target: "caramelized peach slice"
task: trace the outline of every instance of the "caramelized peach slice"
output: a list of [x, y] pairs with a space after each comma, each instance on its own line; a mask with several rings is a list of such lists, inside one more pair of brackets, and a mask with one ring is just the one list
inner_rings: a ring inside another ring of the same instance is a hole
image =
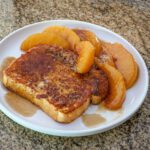
[[95, 49], [94, 47], [90, 42], [86, 41], [83, 41], [79, 43], [76, 48], [79, 55], [77, 62], [77, 64], [76, 68], [78, 73], [85, 73], [89, 71], [94, 62]]
[[106, 43], [103, 43], [106, 49], [110, 55], [114, 58], [116, 67], [123, 76], [125, 80], [126, 86], [128, 88], [130, 88], [135, 82], [137, 78], [138, 72], [138, 68], [136, 63], [132, 55], [120, 44], [116, 43], [112, 44], [108, 43], [104, 42]]
[[108, 77], [109, 82], [109, 86], [110, 90], [108, 95], [104, 101], [102, 103], [105, 107], [109, 109], [114, 110], [121, 108], [122, 105], [124, 101], [126, 92], [125, 82], [123, 77], [121, 73], [115, 68], [111, 66], [108, 64], [103, 64], [97, 63], [97, 60], [96, 62], [100, 69], [101, 69], [105, 72]]
[[72, 30], [66, 27], [60, 26], [51, 26], [47, 28], [42, 32], [45, 32], [51, 34], [55, 34], [62, 37], [63, 38], [69, 42], [71, 47], [69, 48], [74, 49], [75, 49], [76, 45], [80, 42], [80, 39], [76, 33]]
[[100, 53], [101, 49], [101, 43], [100, 42], [94, 33], [90, 31], [81, 29], [73, 29], [73, 31], [75, 31], [78, 36], [79, 36], [81, 41], [88, 41], [92, 43], [95, 48], [95, 52], [96, 50], [95, 54], [97, 57]]
[[22, 50], [26, 51], [35, 46], [41, 44], [55, 45], [58, 46], [68, 49], [69, 47], [69, 43], [67, 41], [60, 37], [54, 34], [41, 33], [38, 33], [31, 35], [26, 39], [22, 42], [21, 47]]

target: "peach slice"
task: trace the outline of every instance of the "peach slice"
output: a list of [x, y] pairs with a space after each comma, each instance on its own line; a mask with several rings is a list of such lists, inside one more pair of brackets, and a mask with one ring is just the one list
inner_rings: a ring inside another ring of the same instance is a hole
[[55, 34], [59, 36], [60, 36], [66, 40], [70, 43], [70, 47], [71, 49], [75, 49], [76, 45], [80, 42], [80, 39], [78, 35], [72, 30], [66, 27], [60, 26], [51, 26], [47, 28], [42, 32], [45, 32], [51, 34]]
[[115, 68], [109, 65], [110, 64], [105, 64], [97, 63], [97, 60], [96, 62], [99, 68], [103, 70], [106, 74], [108, 76], [109, 84], [109, 90], [110, 90], [108, 95], [104, 101], [102, 103], [105, 107], [109, 109], [114, 110], [121, 108], [122, 105], [124, 101], [126, 92], [125, 82], [123, 77], [121, 73]]
[[22, 50], [27, 51], [31, 48], [37, 45], [42, 44], [54, 45], [62, 47], [68, 49], [69, 47], [69, 43], [67, 41], [55, 34], [39, 33], [35, 33], [37, 34], [33, 34], [31, 35], [26, 39], [22, 42], [21, 47]]
[[74, 29], [72, 30], [76, 32], [75, 33], [79, 36], [81, 41], [88, 41], [92, 43], [95, 48], [95, 52], [96, 50], [95, 55], [98, 56], [101, 50], [101, 43], [100, 42], [94, 33], [90, 31], [81, 29]]
[[128, 88], [130, 88], [135, 82], [137, 78], [138, 72], [138, 67], [133, 57], [121, 44], [117, 43], [112, 44], [110, 43], [105, 43], [107, 42], [103, 43], [105, 48], [110, 55], [114, 58], [116, 67], [123, 76], [125, 80], [126, 86]]
[[90, 42], [86, 41], [81, 41], [77, 46], [76, 48], [79, 55], [77, 62], [77, 64], [76, 69], [78, 73], [85, 73], [89, 71], [94, 62], [95, 49], [94, 47]]

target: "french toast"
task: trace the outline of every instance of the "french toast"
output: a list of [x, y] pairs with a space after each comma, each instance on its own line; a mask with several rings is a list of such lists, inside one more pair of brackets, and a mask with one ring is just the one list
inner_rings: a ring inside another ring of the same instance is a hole
[[[109, 90], [108, 81], [107, 75], [95, 65], [93, 65], [91, 69], [88, 73], [82, 74], [77, 74], [81, 77], [90, 85], [91, 89], [91, 100], [92, 104], [96, 104], [100, 103], [101, 100], [105, 98], [108, 93]], [[78, 55], [73, 51], [61, 48], [55, 47], [56, 48], [51, 48], [47, 45], [39, 45], [39, 47], [49, 49], [49, 51], [51, 54], [52, 55], [63, 64], [70, 67], [73, 71], [77, 71], [76, 70], [75, 66], [77, 61]]]
[[91, 103], [94, 104], [98, 104], [103, 100], [104, 100], [107, 95], [108, 95], [109, 89], [109, 84], [107, 76], [103, 71], [98, 68], [96, 67], [98, 66], [94, 66], [87, 75], [84, 76], [84, 78], [91, 87]]
[[59, 122], [69, 123], [81, 115], [85, 111], [89, 104], [91, 98], [94, 105], [100, 102], [102, 97], [103, 98], [108, 94], [108, 80], [106, 75], [100, 70], [94, 66], [91, 71], [83, 75], [75, 72], [75, 66], [78, 55], [74, 51], [64, 49], [59, 47], [46, 45], [38, 45], [27, 52], [17, 59], [11, 64], [8, 67], [3, 73], [3, 82], [6, 87], [31, 101], [33, 103], [37, 105], [50, 116], [55, 120]]
[[28, 52], [17, 59], [11, 64], [8, 67], [3, 73], [3, 82], [5, 86], [9, 89], [26, 98], [38, 106], [56, 121], [61, 122], [67, 123], [72, 121], [82, 114], [86, 109], [90, 103], [91, 89], [84, 79], [78, 74], [73, 71], [71, 67], [71, 63], [67, 65], [59, 60], [60, 57], [53, 54], [52, 51], [58, 51], [59, 47], [43, 45], [32, 48], [29, 52]]

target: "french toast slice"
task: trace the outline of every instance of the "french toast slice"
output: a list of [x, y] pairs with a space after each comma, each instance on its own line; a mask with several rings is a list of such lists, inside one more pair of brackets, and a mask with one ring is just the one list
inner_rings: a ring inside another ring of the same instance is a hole
[[[88, 106], [90, 102], [91, 92], [91, 87], [86, 81], [83, 77], [73, 71], [74, 67], [75, 55], [72, 56], [68, 50], [68, 55], [71, 55], [70, 60], [62, 59], [61, 54], [62, 49], [54, 46], [40, 45], [33, 48], [26, 53], [21, 56], [17, 59], [4, 70], [3, 75], [3, 84], [9, 89], [26, 98], [41, 108], [45, 112], [55, 120], [59, 122], [68, 123], [72, 121], [81, 115], [85, 111]], [[62, 55], [66, 55], [63, 52]], [[55, 52], [59, 51], [59, 53]]]

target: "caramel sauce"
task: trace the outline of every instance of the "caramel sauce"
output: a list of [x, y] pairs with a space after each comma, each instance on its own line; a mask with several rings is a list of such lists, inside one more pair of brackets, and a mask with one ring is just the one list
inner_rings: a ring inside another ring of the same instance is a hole
[[107, 120], [99, 114], [85, 114], [82, 116], [82, 120], [85, 126], [90, 127], [92, 127], [100, 124], [105, 122]]
[[0, 81], [2, 81], [3, 75], [3, 70], [5, 70], [11, 62], [15, 60], [17, 58], [13, 57], [8, 57], [4, 59], [0, 67]]
[[7, 92], [9, 93], [6, 93], [5, 97], [6, 101], [10, 107], [23, 116], [30, 117], [34, 115], [38, 109], [36, 106], [29, 101], [22, 97], [12, 92]]

